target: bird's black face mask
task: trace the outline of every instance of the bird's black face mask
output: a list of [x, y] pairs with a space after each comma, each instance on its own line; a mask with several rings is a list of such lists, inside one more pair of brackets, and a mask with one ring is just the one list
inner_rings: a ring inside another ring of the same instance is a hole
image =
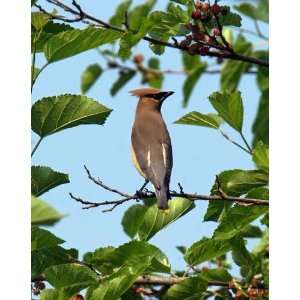
[[154, 94], [148, 94], [143, 97], [145, 97], [152, 98], [156, 100], [161, 102], [165, 100], [168, 97], [173, 94], [175, 93], [172, 91], [168, 91], [170, 92], [162, 92]]

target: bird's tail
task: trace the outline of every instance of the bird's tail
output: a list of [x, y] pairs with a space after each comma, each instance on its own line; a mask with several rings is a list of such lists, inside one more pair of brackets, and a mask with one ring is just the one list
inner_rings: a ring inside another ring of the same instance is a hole
[[162, 187], [162, 188], [159, 189], [155, 188], [155, 192], [157, 200], [157, 205], [159, 209], [163, 210], [167, 210], [169, 208], [168, 205], [169, 193], [168, 189]]

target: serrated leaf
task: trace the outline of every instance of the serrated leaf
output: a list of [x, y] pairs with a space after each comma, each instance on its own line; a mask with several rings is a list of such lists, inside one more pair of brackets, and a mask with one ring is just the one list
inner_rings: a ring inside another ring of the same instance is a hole
[[[249, 67], [249, 63], [244, 62], [240, 61], [228, 60], [224, 65], [221, 72], [220, 83], [221, 81], [221, 90], [235, 91], [238, 86], [241, 78], [244, 73]], [[242, 35], [239, 35], [233, 46], [233, 47], [237, 53], [247, 56], [250, 56], [252, 52], [252, 44], [245, 39]]]
[[254, 138], [252, 143], [255, 147], [258, 141], [262, 141], [264, 144], [268, 145], [269, 143], [269, 89], [266, 89], [266, 90], [262, 92], [260, 99], [259, 105], [254, 122], [252, 127], [252, 131], [254, 135]]
[[109, 23], [110, 25], [117, 26], [121, 27], [121, 26], [125, 21], [125, 14], [128, 10], [132, 2], [132, 0], [125, 0], [127, 1], [122, 1], [117, 7], [115, 10], [115, 14], [110, 18]]
[[[150, 78], [145, 78], [146, 82], [148, 82], [150, 86], [154, 87], [155, 88], [161, 89], [164, 76], [162, 73], [156, 73], [150, 72]], [[150, 58], [148, 62], [148, 67], [151, 69], [155, 70], [159, 70], [160, 68], [160, 61], [156, 58], [152, 57], [154, 58]]]
[[218, 129], [221, 123], [221, 119], [218, 115], [214, 114], [203, 114], [199, 112], [194, 111], [185, 115], [173, 123], [178, 124], [191, 125], [202, 126], [211, 128]]
[[122, 245], [117, 248], [110, 247], [97, 249], [94, 253], [90, 252], [84, 255], [84, 261], [89, 263], [93, 265], [101, 270], [106, 266], [106, 270], [111, 272], [113, 269], [118, 268], [124, 265], [128, 266], [135, 265], [146, 258], [149, 259], [149, 267], [147, 270], [150, 272], [170, 272], [170, 265], [166, 256], [161, 250], [154, 246], [146, 242], [142, 241], [132, 241]]
[[139, 204], [137, 204], [128, 208], [124, 214], [124, 215], [122, 219], [122, 225], [123, 229], [128, 236], [132, 238], [134, 238], [135, 237], [137, 233], [139, 228], [143, 222], [144, 216], [147, 210], [147, 207]]
[[199, 277], [192, 277], [190, 278], [184, 279], [183, 281], [179, 283], [172, 286], [167, 291], [167, 292], [163, 298], [163, 300], [195, 300], [202, 299], [203, 294], [206, 292], [207, 288], [207, 281], [206, 281]]
[[269, 14], [268, 4], [268, 0], [260, 0], [258, 6], [254, 6], [253, 4], [249, 3], [242, 3], [239, 5], [235, 5], [234, 8], [239, 12], [255, 20], [260, 20], [264, 22], [268, 22]]
[[82, 95], [76, 95], [67, 94], [63, 95], [44, 98], [33, 104], [31, 117], [32, 121], [32, 130], [42, 138], [62, 130], [84, 124], [95, 124], [102, 125], [112, 110], [106, 107], [94, 100]]
[[248, 224], [241, 232], [241, 236], [244, 238], [258, 238], [262, 236], [262, 233], [261, 229], [257, 226], [252, 225]]
[[100, 65], [98, 64], [91, 64], [93, 65], [89, 65], [82, 74], [81, 77], [81, 91], [83, 94], [87, 93], [101, 75], [103, 71]]
[[196, 67], [201, 65], [200, 57], [195, 55], [190, 55], [188, 52], [184, 51], [182, 53], [182, 63], [185, 71], [190, 71], [194, 69]]
[[55, 23], [51, 21], [48, 21], [42, 30], [36, 30], [32, 25], [31, 31], [32, 49], [34, 49], [36, 53], [37, 52], [43, 52], [43, 50], [44, 46], [49, 39], [53, 36], [61, 32], [74, 29], [70, 25], [63, 23]]
[[242, 230], [252, 222], [262, 215], [268, 211], [268, 206], [247, 206], [235, 205], [227, 211], [225, 215], [222, 218], [221, 222], [214, 232], [213, 237], [218, 240], [228, 240], [241, 233]]
[[262, 141], [258, 142], [253, 150], [253, 157], [252, 155], [253, 160], [258, 168], [263, 170], [268, 171], [269, 169], [269, 150], [267, 146], [262, 142], [260, 142]]
[[61, 60], [100, 46], [104, 44], [108, 44], [116, 41], [121, 37], [122, 33], [108, 29], [95, 28], [90, 27], [82, 30], [78, 29], [68, 30], [64, 32], [56, 34], [49, 39], [46, 43], [44, 47], [44, 51], [46, 58], [49, 63]]
[[196, 265], [220, 256], [230, 251], [231, 247], [229, 242], [225, 241], [221, 241], [214, 239], [203, 238], [203, 239], [195, 243], [189, 248], [188, 249], [184, 257], [188, 264], [191, 265]]
[[103, 274], [110, 274], [112, 273], [115, 266], [109, 259], [110, 255], [114, 252], [115, 248], [110, 246], [102, 248], [97, 249], [93, 252], [87, 252], [83, 257], [83, 261], [92, 265]]
[[65, 295], [63, 291], [59, 291], [55, 289], [45, 289], [44, 291], [43, 289], [40, 295], [40, 300], [66, 300], [67, 296]]
[[48, 282], [58, 290], [63, 290], [66, 296], [71, 296], [83, 289], [91, 285], [97, 284], [97, 277], [96, 273], [89, 269], [88, 267], [73, 263], [74, 264], [64, 264], [48, 267], [44, 272], [46, 278]]
[[59, 238], [49, 231], [35, 226], [34, 225], [31, 229], [31, 251], [32, 251], [44, 248], [48, 248], [56, 246], [65, 242], [65, 241]]
[[134, 31], [138, 31], [141, 26], [144, 19], [148, 15], [155, 4], [156, 2], [156, 0], [148, 0], [144, 3], [135, 7], [130, 11], [128, 15], [129, 25], [130, 30]]
[[44, 166], [32, 166], [31, 169], [31, 191], [33, 195], [38, 196], [62, 184], [65, 184], [70, 182], [67, 174], [62, 173], [55, 171], [48, 167]]
[[45, 202], [34, 196], [32, 196], [31, 199], [31, 224], [34, 225], [53, 225], [64, 217], [65, 216], [59, 213], [53, 208]]
[[223, 282], [227, 283], [232, 280], [232, 277], [226, 269], [222, 268], [219, 268], [215, 269], [209, 269], [201, 272], [198, 276], [207, 281], [216, 281]]
[[241, 238], [240, 237], [236, 237], [231, 241], [232, 249], [232, 256], [234, 261], [238, 266], [251, 268], [253, 265], [253, 261], [251, 255], [247, 249], [245, 245], [245, 241]]
[[47, 268], [54, 265], [64, 264], [69, 263], [73, 261], [78, 258], [78, 251], [75, 249], [65, 249], [59, 246], [53, 246], [55, 247], [44, 248], [38, 249], [31, 252], [31, 269], [32, 277], [40, 276], [44, 271]]
[[100, 283], [98, 287], [89, 293], [87, 300], [107, 300], [118, 299], [131, 287], [138, 277], [140, 275], [149, 267], [150, 263], [149, 257], [131, 267], [125, 266], [121, 267], [118, 271], [115, 272]]
[[243, 131], [242, 130], [243, 124], [243, 104], [240, 91], [236, 91], [231, 93], [226, 91], [222, 92], [215, 92], [209, 96], [209, 101], [219, 114], [228, 124], [239, 132]]
[[117, 80], [113, 85], [111, 88], [110, 93], [113, 96], [115, 96], [121, 88], [125, 86], [126, 84], [127, 83], [135, 76], [136, 72], [132, 70], [127, 70], [129, 71], [122, 72], [119, 74], [119, 78]]
[[184, 82], [183, 89], [183, 94], [184, 96], [183, 101], [182, 103], [183, 107], [187, 107], [190, 97], [193, 91], [196, 84], [205, 70], [206, 68], [206, 64], [204, 63], [190, 71], [189, 75], [187, 77]]
[[[132, 215], [132, 212], [125, 214], [124, 219], [123, 217], [122, 225], [125, 226], [124, 231], [126, 232], [129, 230], [131, 234], [135, 233], [139, 239], [144, 241], [148, 240], [154, 236], [158, 232], [187, 213], [195, 207], [194, 203], [188, 199], [182, 198], [174, 198], [169, 203], [169, 209], [166, 211], [159, 210], [155, 202], [154, 204], [148, 206], [144, 206], [140, 205], [140, 206], [145, 208], [139, 208], [143, 215], [143, 221], [139, 217], [137, 220], [128, 218]], [[138, 210], [137, 206], [135, 206], [134, 210]]]
[[[240, 196], [247, 193], [252, 189], [264, 186], [268, 184], [268, 175], [264, 172], [257, 170], [245, 170], [236, 169], [232, 170], [228, 170], [222, 172], [218, 175], [222, 190], [229, 195], [236, 196]], [[214, 185], [211, 193], [214, 194], [216, 193], [216, 186]]]
[[233, 204], [227, 201], [209, 201], [208, 207], [203, 219], [204, 222], [211, 221], [218, 222], [219, 218], [222, 216], [223, 212], [230, 208], [232, 205]]
[[34, 28], [38, 31], [42, 30], [45, 25], [46, 25], [50, 18], [49, 16], [41, 12], [32, 12], [31, 15], [31, 23]]

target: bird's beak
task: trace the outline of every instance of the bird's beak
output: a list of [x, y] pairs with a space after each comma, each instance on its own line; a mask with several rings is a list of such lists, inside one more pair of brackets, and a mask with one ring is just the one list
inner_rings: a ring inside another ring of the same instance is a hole
[[166, 94], [165, 95], [162, 100], [163, 101], [167, 98], [173, 94], [175, 93], [173, 91], [169, 91], [164, 93]]

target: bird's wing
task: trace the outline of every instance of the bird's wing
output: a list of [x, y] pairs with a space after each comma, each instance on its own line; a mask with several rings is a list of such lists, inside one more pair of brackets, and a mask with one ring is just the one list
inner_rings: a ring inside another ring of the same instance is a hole
[[149, 130], [150, 131], [141, 130], [139, 126], [133, 127], [132, 138], [132, 145], [139, 167], [146, 176], [152, 183], [155, 187], [159, 189], [163, 186], [168, 188], [169, 184], [172, 167], [172, 150], [170, 138], [168, 132], [166, 128], [157, 128]]

